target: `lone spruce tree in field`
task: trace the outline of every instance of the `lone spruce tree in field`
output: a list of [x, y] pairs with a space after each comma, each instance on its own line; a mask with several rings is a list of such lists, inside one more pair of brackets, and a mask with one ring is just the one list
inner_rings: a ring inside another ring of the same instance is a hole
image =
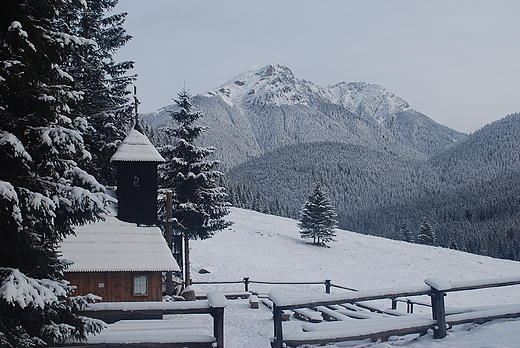
[[437, 242], [435, 233], [433, 229], [429, 223], [426, 219], [423, 219], [423, 221], [419, 229], [419, 234], [418, 232], [417, 239], [418, 243], [428, 245], [436, 245]]
[[207, 128], [200, 126], [194, 126], [194, 122], [204, 115], [199, 112], [192, 112], [194, 107], [189, 93], [184, 88], [178, 95], [176, 102], [178, 110], [170, 110], [171, 115], [178, 128], [167, 128], [168, 132], [177, 139], [175, 144], [162, 147], [160, 150], [166, 162], [159, 167], [159, 183], [162, 188], [170, 188], [173, 192], [173, 205], [172, 213], [174, 221], [174, 228], [181, 232], [184, 238], [184, 261], [185, 285], [189, 286], [191, 282], [190, 276], [189, 239], [208, 239], [216, 232], [228, 227], [232, 224], [222, 218], [229, 213], [226, 189], [217, 185], [217, 180], [225, 174], [215, 170], [220, 161], [206, 159], [215, 149], [211, 147], [198, 147], [194, 142]]
[[312, 244], [322, 246], [326, 246], [326, 242], [334, 241], [335, 234], [334, 230], [337, 226], [337, 220], [335, 220], [336, 215], [335, 210], [331, 203], [329, 198], [322, 189], [320, 184], [316, 184], [307, 201], [302, 208], [299, 226], [301, 230], [300, 233], [302, 238], [312, 240]]

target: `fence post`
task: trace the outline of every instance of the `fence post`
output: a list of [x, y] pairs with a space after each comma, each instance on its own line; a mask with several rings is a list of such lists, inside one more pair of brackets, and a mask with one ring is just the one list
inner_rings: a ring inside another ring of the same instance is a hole
[[217, 341], [217, 347], [219, 348], [223, 348], [224, 346], [224, 307], [218, 307], [211, 310], [211, 314], [213, 318], [213, 326], [214, 336]]
[[433, 319], [437, 321], [437, 322], [434, 328], [434, 338], [437, 339], [444, 338], [446, 335], [446, 324], [445, 309], [444, 298], [447, 294], [432, 288], [431, 299], [432, 309], [432, 313]]
[[414, 303], [409, 299], [407, 299], [407, 313], [413, 314], [413, 309]]
[[330, 294], [331, 292], [331, 280], [325, 280], [325, 290], [327, 294]]
[[273, 304], [273, 309], [274, 331], [274, 337], [273, 348], [283, 348], [283, 338], [282, 317], [282, 309], [279, 307], [274, 303]]
[[249, 277], [245, 277], [243, 280], [244, 284], [245, 292], [249, 292]]

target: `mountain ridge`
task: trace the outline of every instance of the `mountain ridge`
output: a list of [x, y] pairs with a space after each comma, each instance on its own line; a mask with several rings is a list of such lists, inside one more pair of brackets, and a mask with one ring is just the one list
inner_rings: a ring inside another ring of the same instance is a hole
[[[468, 136], [438, 124], [425, 115], [409, 107], [408, 103], [380, 86], [359, 82], [349, 83], [343, 82], [324, 88], [303, 79], [297, 79], [289, 68], [281, 65], [273, 64], [249, 69], [239, 74], [220, 86], [194, 97], [194, 105], [206, 115], [200, 122], [210, 130], [202, 138], [202, 144], [216, 146], [215, 156], [229, 169], [247, 160], [283, 146], [305, 142], [334, 141], [356, 144], [372, 143], [401, 149], [404, 156], [428, 157]], [[166, 126], [169, 120], [168, 110], [171, 106], [167, 106], [152, 114], [143, 115], [144, 121], [155, 127]]]

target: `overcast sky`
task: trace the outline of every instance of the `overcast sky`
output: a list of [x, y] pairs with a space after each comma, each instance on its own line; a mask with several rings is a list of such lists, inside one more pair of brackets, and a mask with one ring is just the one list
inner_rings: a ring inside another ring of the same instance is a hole
[[463, 132], [472, 132], [493, 121], [520, 110], [520, 1], [514, 0], [277, 0], [120, 0], [116, 12], [128, 12], [125, 28], [134, 37], [116, 56], [117, 60], [132, 60], [136, 62], [137, 83], [141, 112], [150, 112], [170, 104], [184, 84], [195, 95], [217, 87], [248, 68], [276, 63], [288, 66], [297, 78], [309, 80], [320, 86], [359, 81], [378, 84], [407, 101], [412, 107], [440, 123]]

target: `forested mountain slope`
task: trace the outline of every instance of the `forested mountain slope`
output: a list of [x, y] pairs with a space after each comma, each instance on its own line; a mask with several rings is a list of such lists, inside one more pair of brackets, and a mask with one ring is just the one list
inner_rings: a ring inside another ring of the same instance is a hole
[[419, 161], [412, 158], [403, 158], [391, 151], [372, 146], [325, 142], [300, 144], [283, 147], [241, 164], [228, 172], [229, 180], [247, 183], [269, 197], [276, 197], [282, 205], [288, 207], [290, 216], [298, 218], [300, 207], [316, 182], [321, 182], [324, 188], [331, 194], [333, 202], [340, 214], [340, 222], [345, 212], [354, 213], [377, 204], [395, 204], [411, 194], [417, 187], [419, 175], [417, 169]]
[[398, 157], [387, 151], [367, 146], [354, 146], [336, 143], [320, 143], [296, 145], [282, 148], [240, 165], [229, 172], [229, 177], [233, 180], [249, 183], [269, 197], [276, 197], [282, 205], [286, 205], [291, 216], [297, 217], [299, 208], [314, 182], [321, 182], [329, 192], [336, 207], [341, 228], [392, 238], [399, 239], [401, 226], [406, 223], [413, 232], [417, 231], [422, 220], [426, 218], [434, 228], [440, 245], [496, 257], [520, 259], [520, 114], [514, 114], [483, 128], [444, 152], [427, 160]]
[[492, 123], [482, 128], [454, 147], [432, 157], [429, 162], [436, 170], [443, 180], [455, 185], [472, 181], [491, 180], [504, 172], [520, 171], [520, 114], [516, 113], [508, 116], [498, 121]]

